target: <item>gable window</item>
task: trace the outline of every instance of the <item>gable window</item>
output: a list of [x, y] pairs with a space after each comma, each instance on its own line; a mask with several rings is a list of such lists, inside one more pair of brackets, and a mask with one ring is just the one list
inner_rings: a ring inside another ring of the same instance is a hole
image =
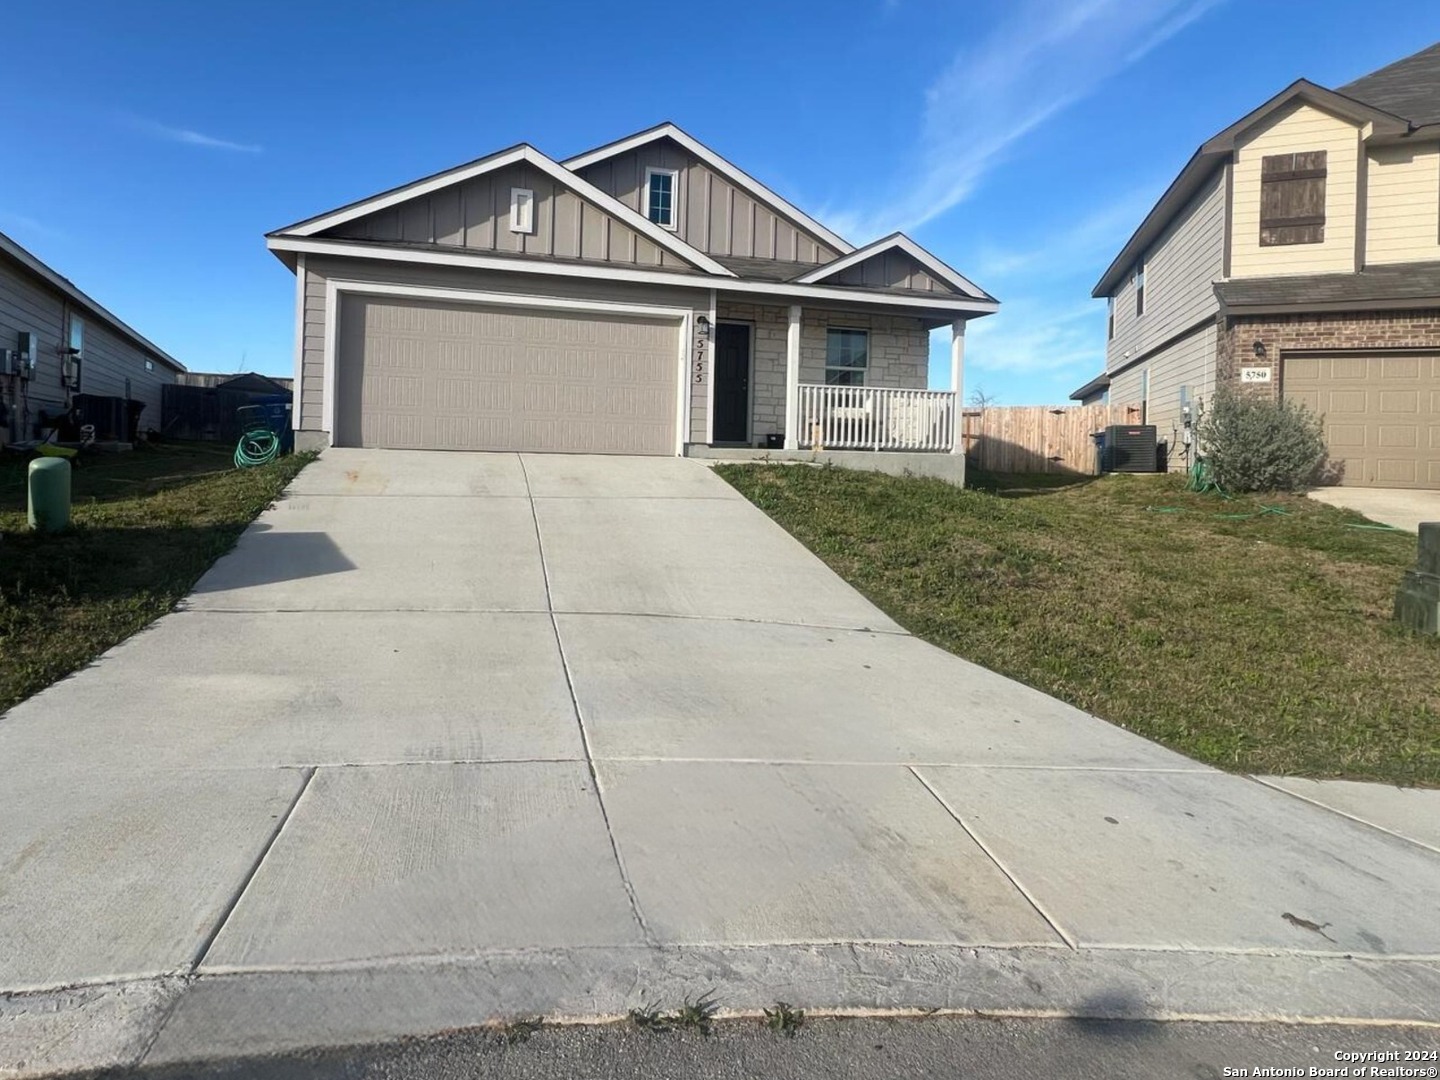
[[1136, 301], [1136, 316], [1138, 317], [1144, 314], [1145, 287], [1145, 264], [1142, 258], [1137, 265], [1134, 278]]
[[1107, 341], [1113, 340], [1115, 333], [1115, 297], [1112, 295], [1107, 298]]
[[522, 233], [531, 233], [535, 232], [534, 223], [534, 195], [532, 190], [521, 188], [511, 188], [511, 205], [510, 226], [511, 232]]
[[155, 369], [153, 360], [146, 358], [144, 362], [144, 369], [148, 372], [153, 372]]
[[673, 230], [677, 227], [675, 205], [678, 182], [678, 171], [648, 167], [645, 174], [645, 202], [646, 214], [649, 220], [662, 227]]
[[1261, 164], [1260, 246], [1269, 246], [1324, 242], [1327, 155], [1326, 150], [1263, 156]]
[[868, 330], [831, 328], [827, 330], [825, 380], [826, 385], [863, 386], [868, 365]]

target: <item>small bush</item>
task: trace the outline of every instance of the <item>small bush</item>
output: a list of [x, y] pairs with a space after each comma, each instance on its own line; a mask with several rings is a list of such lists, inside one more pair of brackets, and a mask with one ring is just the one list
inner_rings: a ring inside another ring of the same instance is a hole
[[1237, 493], [1259, 491], [1295, 491], [1311, 484], [1326, 454], [1320, 418], [1301, 405], [1264, 398], [1223, 386], [1214, 395], [1197, 428], [1202, 452], [1217, 482], [1224, 490]]

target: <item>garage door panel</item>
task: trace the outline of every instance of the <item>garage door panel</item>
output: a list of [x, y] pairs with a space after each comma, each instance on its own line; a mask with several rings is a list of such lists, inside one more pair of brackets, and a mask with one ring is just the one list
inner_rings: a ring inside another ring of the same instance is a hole
[[1343, 485], [1360, 486], [1440, 487], [1440, 385], [1440, 356], [1374, 355], [1366, 357], [1320, 357], [1286, 358], [1282, 371], [1285, 398], [1306, 405], [1321, 416], [1332, 461]]
[[592, 452], [669, 455], [675, 453], [679, 321], [519, 307], [464, 305], [376, 296], [343, 299], [337, 370], [336, 444], [402, 448]]

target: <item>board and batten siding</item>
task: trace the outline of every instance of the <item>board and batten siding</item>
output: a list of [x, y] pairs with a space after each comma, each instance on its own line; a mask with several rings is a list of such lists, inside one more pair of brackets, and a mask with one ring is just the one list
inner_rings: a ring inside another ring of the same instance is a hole
[[[1107, 370], [1113, 371], [1193, 327], [1202, 320], [1212, 318], [1219, 308], [1213, 285], [1223, 275], [1225, 214], [1225, 167], [1219, 167], [1148, 250], [1145, 262], [1145, 311], [1136, 316], [1136, 287], [1132, 268], [1117, 291], [1114, 300], [1115, 334], [1107, 344]], [[1111, 401], [1121, 401], [1112, 384]]]
[[[300, 409], [296, 427], [301, 431], [328, 433], [323, 416], [325, 367], [326, 291], [329, 279], [486, 292], [628, 303], [688, 309], [698, 314], [708, 314], [709, 296], [704, 290], [507, 273], [496, 271], [390, 263], [378, 260], [310, 256], [306, 257], [301, 352], [301, 376], [297, 394]], [[691, 441], [704, 441], [705, 418], [706, 383], [696, 383], [692, 364], [686, 367], [692, 396]]]
[[1367, 209], [1365, 239], [1367, 264], [1377, 264], [1440, 260], [1440, 144], [1433, 143], [1426, 145], [1383, 146], [1370, 149], [1367, 160], [1368, 176], [1365, 201]]
[[678, 172], [676, 233], [683, 241], [713, 256], [736, 256], [793, 261], [799, 264], [819, 264], [834, 260], [839, 252], [790, 218], [780, 215], [705, 165], [674, 141], [666, 138], [595, 163], [579, 171], [580, 176], [637, 212], [646, 213], [641, 204], [646, 168], [672, 169]]
[[[61, 382], [60, 344], [68, 341], [68, 320], [72, 313], [84, 322], [80, 393], [123, 397], [128, 395], [146, 406], [140, 417], [141, 430], [161, 428], [161, 386], [175, 382], [175, 370], [113, 329], [104, 321], [50, 288], [47, 284], [7, 259], [0, 261], [0, 340], [5, 348], [14, 348], [21, 330], [37, 334], [36, 371], [31, 379], [23, 383], [18, 402], [11, 402], [12, 379], [0, 380], [5, 392], [4, 406], [0, 410], [0, 427], [8, 421], [10, 405], [19, 405], [21, 430], [11, 438], [31, 437], [41, 409], [53, 413], [66, 407], [67, 391]], [[146, 361], [150, 360], [154, 370], [146, 371]]]
[[[554, 180], [550, 175], [526, 163], [518, 163], [406, 201], [328, 230], [324, 235], [340, 238], [441, 245], [472, 250], [688, 270], [689, 264]], [[533, 191], [533, 233], [517, 232], [511, 230], [511, 192], [514, 187]]]
[[[1234, 278], [1355, 271], [1356, 267], [1356, 237], [1358, 174], [1360, 163], [1360, 129], [1357, 125], [1302, 102], [1284, 110], [1256, 127], [1236, 148], [1234, 166], [1230, 275]], [[1268, 155], [1317, 152], [1326, 151], [1324, 242], [1260, 246], [1262, 159]]]
[[958, 296], [958, 291], [937, 280], [912, 256], [903, 251], [892, 249], [880, 252], [826, 279], [824, 283], [850, 286], [896, 288]]

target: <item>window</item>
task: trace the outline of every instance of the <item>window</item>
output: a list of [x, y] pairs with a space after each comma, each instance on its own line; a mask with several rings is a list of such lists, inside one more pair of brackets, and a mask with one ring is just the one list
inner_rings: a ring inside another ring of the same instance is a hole
[[1261, 158], [1260, 246], [1268, 246], [1324, 242], [1327, 155], [1326, 150], [1288, 154], [1270, 155]]
[[532, 189], [512, 188], [511, 193], [511, 217], [510, 228], [512, 232], [523, 233], [534, 233], [534, 197]]
[[1113, 295], [1107, 298], [1107, 341], [1113, 340], [1115, 333], [1115, 298]]
[[147, 357], [144, 362], [144, 368], [146, 372], [154, 372], [154, 361]]
[[678, 174], [675, 170], [648, 168], [645, 175], [645, 195], [646, 213], [649, 220], [667, 229], [676, 229], [675, 203]]
[[1138, 317], [1144, 314], [1145, 283], [1145, 265], [1143, 258], [1137, 264], [1134, 277], [1136, 298], [1136, 316]]
[[827, 330], [825, 380], [826, 385], [863, 386], [868, 363], [868, 330], [831, 328]]
[[84, 320], [73, 313], [69, 316], [68, 349], [62, 363], [62, 383], [78, 394], [81, 386], [84, 339]]

